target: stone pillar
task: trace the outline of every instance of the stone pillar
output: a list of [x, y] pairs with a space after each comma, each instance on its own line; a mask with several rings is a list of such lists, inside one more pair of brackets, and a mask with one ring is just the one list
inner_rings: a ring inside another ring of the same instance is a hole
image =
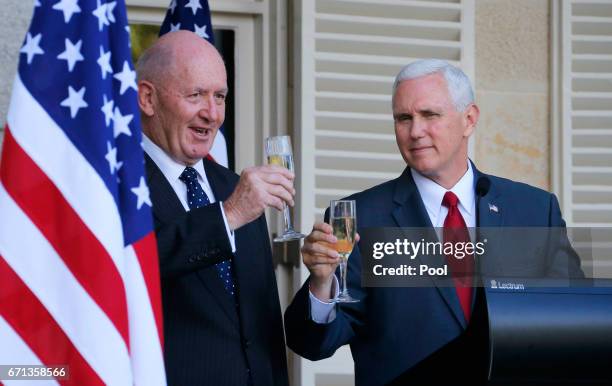
[[476, 144], [475, 151], [477, 166], [485, 172], [525, 182], [548, 190], [550, 186], [550, 140], [551, 134], [550, 99], [550, 5], [548, 0], [476, 0], [476, 77], [475, 81], [476, 99], [481, 111], [480, 122], [476, 130]]
[[23, 43], [31, 19], [33, 7], [33, 0], [3, 0], [2, 5], [3, 15], [0, 19], [0, 122], [0, 146], [2, 142], [4, 127], [6, 123], [6, 115], [11, 94], [13, 81], [16, 74], [19, 55], [19, 50]]

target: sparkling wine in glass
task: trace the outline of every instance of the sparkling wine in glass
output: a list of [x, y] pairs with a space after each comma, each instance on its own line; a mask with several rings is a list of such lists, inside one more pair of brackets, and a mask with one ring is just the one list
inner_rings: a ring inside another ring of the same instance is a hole
[[347, 277], [348, 259], [354, 247], [356, 232], [356, 202], [353, 200], [333, 200], [330, 204], [330, 222], [332, 226], [334, 235], [337, 239], [337, 243], [334, 246], [340, 257], [340, 261], [339, 265], [340, 271], [339, 283], [340, 287], [340, 294], [333, 300], [338, 303], [349, 303], [358, 302], [359, 300], [352, 298], [349, 293], [347, 287]]
[[[294, 173], [294, 169], [291, 142], [289, 136], [274, 136], [272, 137], [268, 137], [265, 142], [265, 151], [267, 158], [269, 164], [284, 167]], [[304, 235], [294, 230], [293, 228], [290, 210], [289, 206], [285, 203], [283, 211], [284, 229], [283, 234], [275, 238], [274, 237], [274, 242], [284, 242], [304, 238]]]

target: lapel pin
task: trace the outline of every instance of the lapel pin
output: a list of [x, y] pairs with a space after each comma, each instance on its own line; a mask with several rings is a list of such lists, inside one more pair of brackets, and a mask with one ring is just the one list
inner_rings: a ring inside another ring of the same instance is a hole
[[498, 213], [499, 211], [498, 207], [495, 205], [490, 203], [488, 204], [490, 212], [493, 212]]

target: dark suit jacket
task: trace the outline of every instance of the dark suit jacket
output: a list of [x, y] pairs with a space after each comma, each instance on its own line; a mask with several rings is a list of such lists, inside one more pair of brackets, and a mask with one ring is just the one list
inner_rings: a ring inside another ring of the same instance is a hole
[[[229, 197], [238, 181], [238, 175], [211, 161], [204, 160], [205, 171], [218, 203], [186, 212], [172, 188], [154, 162], [147, 155], [146, 160], [147, 176], [151, 194], [160, 261], [165, 341], [165, 362], [168, 381], [170, 385], [188, 385], [245, 386], [251, 378], [253, 386], [288, 385], [288, 379], [281, 313], [265, 217], [261, 217], [235, 231], [236, 253], [232, 254], [219, 203]], [[219, 278], [214, 263], [231, 258], [238, 291], [238, 310]]]
[[[486, 313], [480, 305], [474, 308], [472, 320], [467, 328], [454, 287], [439, 285], [434, 278], [429, 287], [361, 288], [361, 259], [358, 246], [351, 256], [348, 266], [348, 286], [352, 296], [362, 300], [358, 303], [338, 305], [335, 319], [330, 324], [318, 324], [311, 320], [308, 282], [299, 290], [285, 314], [287, 345], [298, 354], [313, 361], [329, 357], [342, 345], [350, 344], [355, 366], [356, 386], [388, 385], [429, 385], [433, 384], [474, 385], [483, 383], [486, 375], [486, 347], [475, 348], [480, 345], [486, 346]], [[480, 226], [487, 227], [531, 226], [536, 227], [565, 227], [555, 195], [527, 185], [500, 178], [489, 176], [491, 183], [489, 191], [479, 202]], [[357, 201], [358, 230], [368, 227], [432, 227], [431, 222], [408, 168], [400, 177], [349, 197]], [[578, 258], [571, 248], [565, 245], [559, 247], [552, 262], [533, 268], [539, 274], [563, 275], [562, 270], [580, 271]], [[482, 289], [475, 291], [474, 303], [482, 303]], [[482, 174], [474, 168], [476, 182]], [[489, 210], [489, 203], [497, 207], [497, 212]]]

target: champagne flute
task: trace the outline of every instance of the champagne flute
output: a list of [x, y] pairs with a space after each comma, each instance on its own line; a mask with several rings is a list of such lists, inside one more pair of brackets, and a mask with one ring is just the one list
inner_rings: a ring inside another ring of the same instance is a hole
[[341, 303], [348, 303], [359, 302], [359, 300], [352, 298], [349, 293], [347, 287], [347, 267], [348, 259], [354, 247], [356, 232], [356, 202], [353, 200], [332, 200], [330, 204], [330, 222], [332, 226], [334, 235], [337, 239], [337, 243], [334, 245], [336, 250], [340, 256], [340, 274], [339, 283], [341, 292], [334, 300], [334, 302]]
[[[272, 137], [268, 137], [265, 142], [265, 152], [268, 160], [268, 164], [281, 166], [286, 168], [293, 172], [294, 170], [291, 142], [289, 136], [274, 136]], [[283, 242], [300, 239], [306, 236], [294, 230], [293, 228], [290, 210], [289, 206], [285, 202], [283, 211], [284, 227], [283, 234], [275, 238], [274, 237], [274, 242]]]

